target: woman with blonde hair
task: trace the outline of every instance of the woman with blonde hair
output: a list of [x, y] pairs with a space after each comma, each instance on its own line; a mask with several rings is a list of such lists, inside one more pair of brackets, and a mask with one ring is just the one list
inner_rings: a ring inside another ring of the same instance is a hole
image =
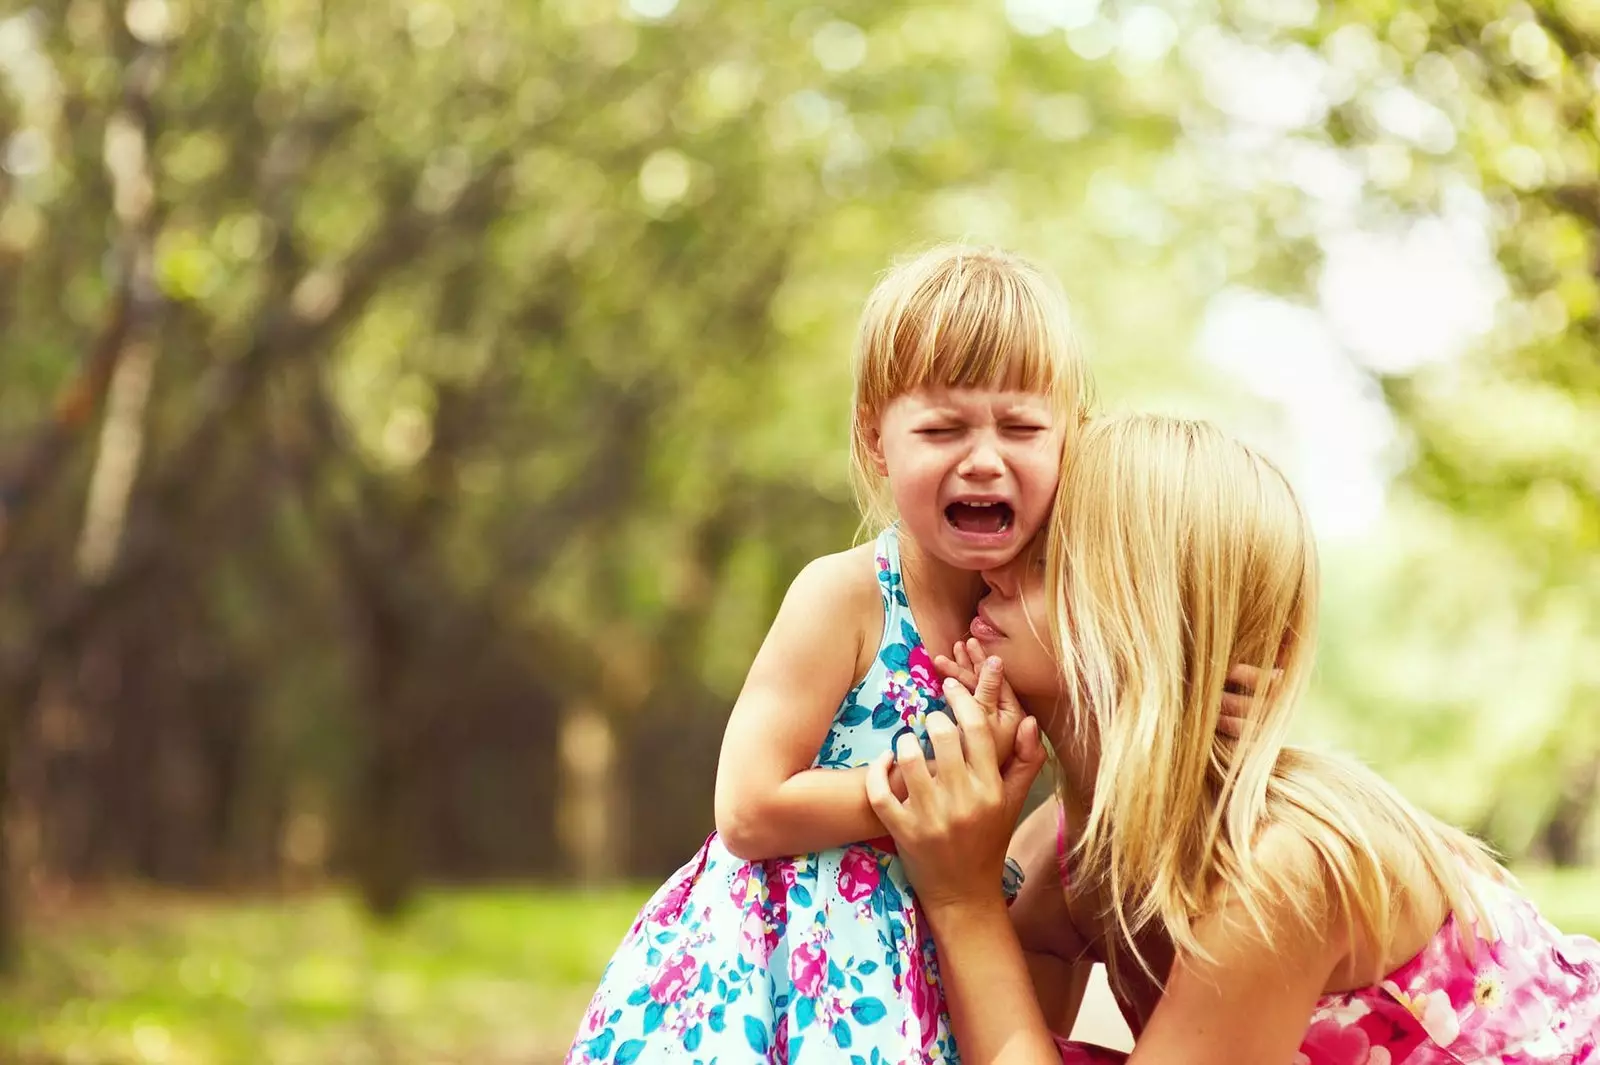
[[[992, 573], [971, 632], [1036, 716], [1022, 723], [1011, 762], [997, 770], [986, 711], [952, 678], [945, 689], [960, 726], [931, 722], [934, 772], [913, 743], [896, 748], [906, 799], [888, 791], [885, 762], [868, 776], [872, 805], [895, 840], [936, 941], [951, 1020], [965, 1065], [1001, 1062], [1366, 1065], [1499, 1062], [1600, 1063], [1600, 943], [1554, 930], [1477, 841], [1418, 810], [1378, 777], [1353, 761], [1285, 744], [1288, 721], [1312, 667], [1317, 609], [1315, 542], [1292, 488], [1268, 461], [1205, 423], [1142, 415], [1104, 419], [1085, 430], [1064, 472], [1044, 550]], [[1131, 1057], [1058, 1039], [1050, 1030], [1069, 1031], [1092, 963], [1102, 961], [1137, 1042]], [[1060, 796], [1022, 824], [1010, 847], [1028, 877], [1010, 913], [992, 886], [1028, 787], [1043, 761], [1042, 729], [1058, 758]], [[1239, 661], [1282, 673], [1258, 689], [1243, 732], [1218, 728], [1227, 667]]]

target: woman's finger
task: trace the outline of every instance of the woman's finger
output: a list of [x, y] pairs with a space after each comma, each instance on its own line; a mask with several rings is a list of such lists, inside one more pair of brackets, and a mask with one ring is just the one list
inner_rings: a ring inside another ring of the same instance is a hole
[[967, 762], [981, 777], [996, 773], [996, 756], [991, 733], [986, 715], [973, 696], [952, 681], [946, 681], [943, 693], [965, 740]]
[[1046, 760], [1046, 755], [1041, 739], [1037, 720], [1031, 717], [1024, 720], [1018, 727], [1015, 750], [1001, 777], [1001, 783], [1008, 809], [1020, 811], [1035, 780]]
[[932, 748], [938, 777], [942, 782], [951, 782], [964, 759], [962, 747], [962, 732], [946, 713], [930, 712], [925, 717], [925, 731]]
[[914, 804], [927, 799], [932, 787], [932, 777], [918, 739], [913, 733], [903, 732], [894, 740], [894, 759], [899, 768], [902, 782], [905, 786], [909, 803]]
[[889, 772], [893, 761], [888, 753], [868, 764], [867, 771], [866, 792], [870, 806], [892, 836], [896, 827], [903, 824], [906, 812], [902, 803], [895, 795], [889, 779]]

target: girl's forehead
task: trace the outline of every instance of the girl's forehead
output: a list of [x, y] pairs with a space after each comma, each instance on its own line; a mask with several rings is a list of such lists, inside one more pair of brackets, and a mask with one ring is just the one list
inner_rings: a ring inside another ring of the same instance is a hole
[[903, 394], [897, 401], [929, 409], [969, 410], [989, 412], [1026, 411], [1032, 412], [1049, 411], [1050, 398], [1036, 392], [1014, 389], [926, 386]]

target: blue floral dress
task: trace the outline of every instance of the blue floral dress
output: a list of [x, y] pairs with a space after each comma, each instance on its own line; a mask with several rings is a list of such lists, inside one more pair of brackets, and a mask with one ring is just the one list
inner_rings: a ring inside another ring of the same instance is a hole
[[[958, 1062], [938, 978], [933, 942], [915, 907], [900, 861], [878, 840], [790, 858], [746, 862], [730, 854], [713, 833], [697, 856], [670, 878], [646, 904], [608, 965], [566, 1059], [567, 1065], [642, 1062], [892, 1064]], [[843, 699], [814, 763], [817, 767], [861, 767], [890, 749], [892, 738], [907, 725], [921, 736], [927, 712], [943, 707], [932, 663], [913, 622], [902, 583], [897, 530], [891, 526], [876, 541], [878, 577], [886, 618], [878, 653], [865, 678]]]

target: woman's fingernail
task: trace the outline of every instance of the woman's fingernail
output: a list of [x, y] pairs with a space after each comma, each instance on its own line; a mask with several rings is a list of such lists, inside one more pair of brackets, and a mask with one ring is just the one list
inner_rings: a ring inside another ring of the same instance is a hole
[[986, 664], [989, 668], [997, 670], [1002, 668], [1003, 666], [1002, 660], [996, 656], [991, 656], [986, 660]]

